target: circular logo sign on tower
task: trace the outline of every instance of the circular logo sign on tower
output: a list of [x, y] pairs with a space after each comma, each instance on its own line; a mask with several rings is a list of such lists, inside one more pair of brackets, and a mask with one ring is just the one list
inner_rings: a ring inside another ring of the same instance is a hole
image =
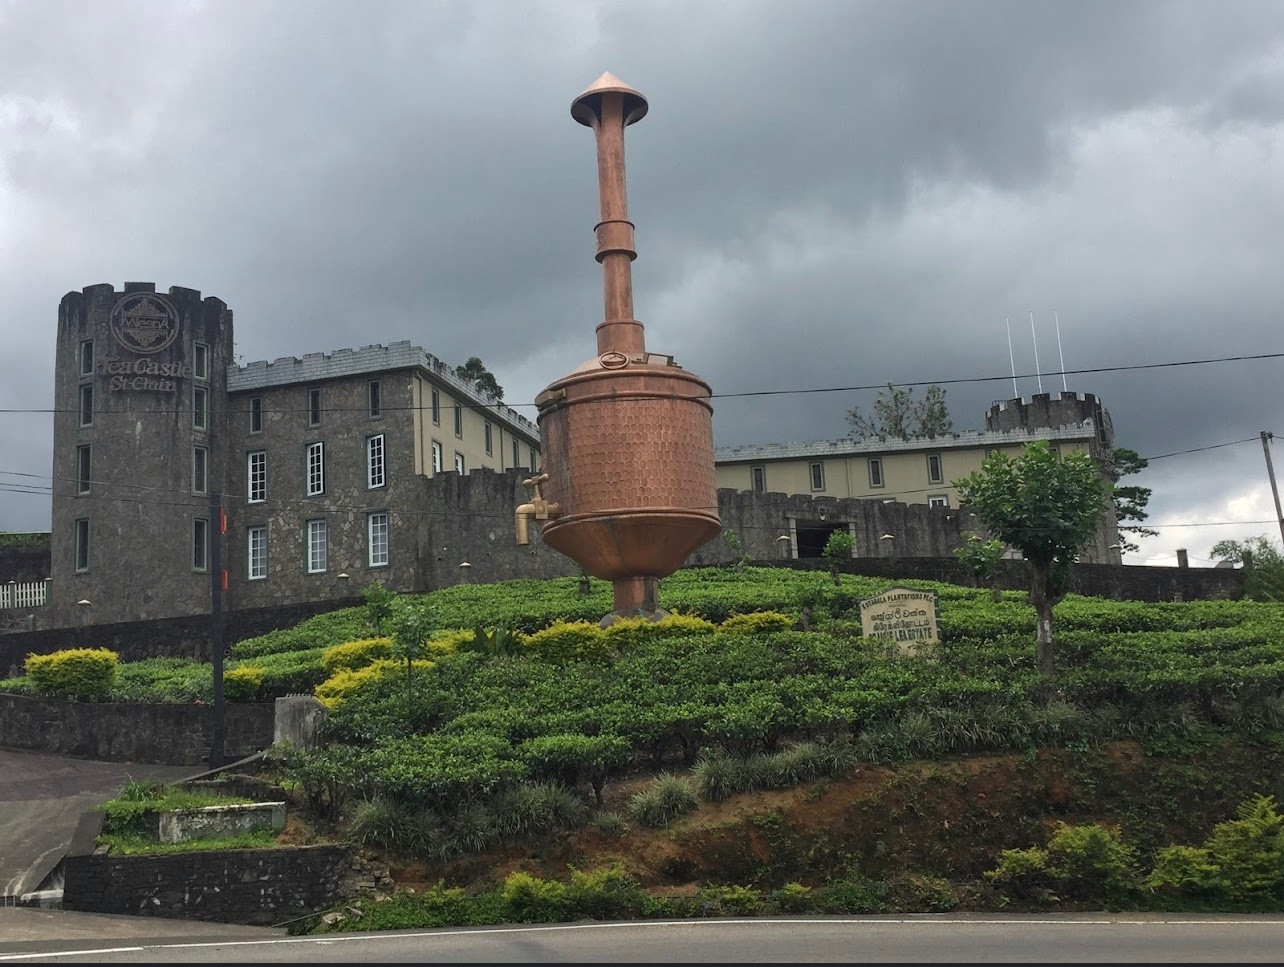
[[111, 313], [110, 326], [113, 337], [127, 350], [141, 354], [150, 354], [165, 349], [174, 341], [178, 332], [178, 317], [175, 309], [167, 300], [153, 293], [132, 293], [119, 300]]

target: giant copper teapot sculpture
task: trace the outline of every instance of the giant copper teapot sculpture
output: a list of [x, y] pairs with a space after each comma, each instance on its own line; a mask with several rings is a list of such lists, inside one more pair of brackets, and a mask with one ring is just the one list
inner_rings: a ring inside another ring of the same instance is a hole
[[643, 325], [633, 317], [631, 263], [636, 258], [633, 224], [627, 218], [623, 129], [648, 113], [646, 98], [607, 72], [574, 100], [571, 117], [595, 131], [601, 214], [596, 230], [598, 262], [603, 265], [605, 318], [596, 328], [598, 354], [551, 384], [536, 398], [544, 461], [543, 472], [523, 482], [532, 489], [532, 500], [516, 510], [517, 543], [528, 544], [528, 521], [541, 521], [543, 542], [578, 562], [588, 574], [614, 582], [614, 612], [606, 617], [659, 616], [658, 579], [676, 571], [690, 554], [721, 531], [714, 472], [711, 391], [707, 383], [677, 365], [671, 356], [646, 351]]

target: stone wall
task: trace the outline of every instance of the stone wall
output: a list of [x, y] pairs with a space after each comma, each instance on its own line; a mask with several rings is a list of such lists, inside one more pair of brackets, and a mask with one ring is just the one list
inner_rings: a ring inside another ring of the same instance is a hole
[[50, 576], [50, 534], [35, 534], [30, 537], [41, 546], [29, 547], [0, 547], [0, 582], [15, 581], [19, 583], [42, 581]]
[[363, 888], [373, 888], [381, 878], [355, 857], [352, 848], [345, 845], [315, 846], [179, 853], [167, 855], [67, 855], [62, 909], [108, 914], [141, 915], [255, 925], [273, 925], [334, 907]]
[[[211, 747], [214, 719], [212, 704], [191, 705], [77, 702], [0, 693], [0, 746], [105, 761], [197, 765], [204, 762]], [[232, 761], [271, 747], [274, 733], [274, 705], [270, 703], [226, 703], [224, 753]]]

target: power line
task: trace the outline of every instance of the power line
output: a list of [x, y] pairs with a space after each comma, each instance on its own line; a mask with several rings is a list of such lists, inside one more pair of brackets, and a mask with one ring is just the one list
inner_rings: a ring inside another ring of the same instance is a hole
[[1196, 453], [1219, 448], [1247, 443], [1251, 442], [1255, 443], [1259, 442], [1260, 437], [1256, 436], [1255, 437], [1226, 442], [1147, 457], [1142, 458], [1148, 462], [1186, 454]]

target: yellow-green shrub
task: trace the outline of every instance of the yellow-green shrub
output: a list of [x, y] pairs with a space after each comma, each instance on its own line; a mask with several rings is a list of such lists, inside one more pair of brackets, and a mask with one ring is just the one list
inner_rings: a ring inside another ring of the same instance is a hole
[[118, 670], [118, 656], [116, 652], [103, 648], [77, 648], [43, 655], [29, 654], [23, 668], [39, 694], [69, 697], [85, 701], [105, 698], [115, 683]]
[[533, 654], [545, 660], [555, 662], [601, 657], [606, 656], [608, 640], [605, 632], [598, 624], [583, 620], [571, 622], [559, 621], [540, 631], [531, 634], [527, 639], [527, 646]]
[[718, 627], [718, 632], [727, 633], [758, 634], [779, 631], [786, 631], [793, 628], [794, 620], [790, 615], [776, 611], [764, 611], [741, 614], [731, 614]]
[[391, 657], [392, 638], [386, 636], [360, 639], [332, 646], [326, 649], [322, 656], [323, 669], [332, 674], [340, 670], [355, 670], [369, 665], [374, 661]]
[[[388, 676], [405, 674], [405, 662], [392, 659], [379, 659], [361, 668], [340, 670], [316, 687], [314, 694], [327, 708], [334, 709], [364, 685]], [[416, 674], [433, 667], [435, 663], [428, 660], [415, 660], [412, 665]]]
[[466, 629], [447, 629], [434, 632], [425, 644], [425, 650], [430, 654], [451, 654], [462, 644], [471, 643], [474, 636], [474, 631]]
[[251, 701], [256, 695], [263, 682], [265, 673], [263, 668], [251, 665], [234, 667], [226, 670], [223, 677], [224, 696], [228, 701], [239, 702]]
[[693, 634], [713, 633], [718, 629], [715, 624], [701, 617], [676, 613], [672, 613], [659, 620], [653, 621], [640, 617], [622, 618], [615, 621], [604, 629], [608, 642], [616, 647], [627, 648], [660, 638], [683, 636]]

